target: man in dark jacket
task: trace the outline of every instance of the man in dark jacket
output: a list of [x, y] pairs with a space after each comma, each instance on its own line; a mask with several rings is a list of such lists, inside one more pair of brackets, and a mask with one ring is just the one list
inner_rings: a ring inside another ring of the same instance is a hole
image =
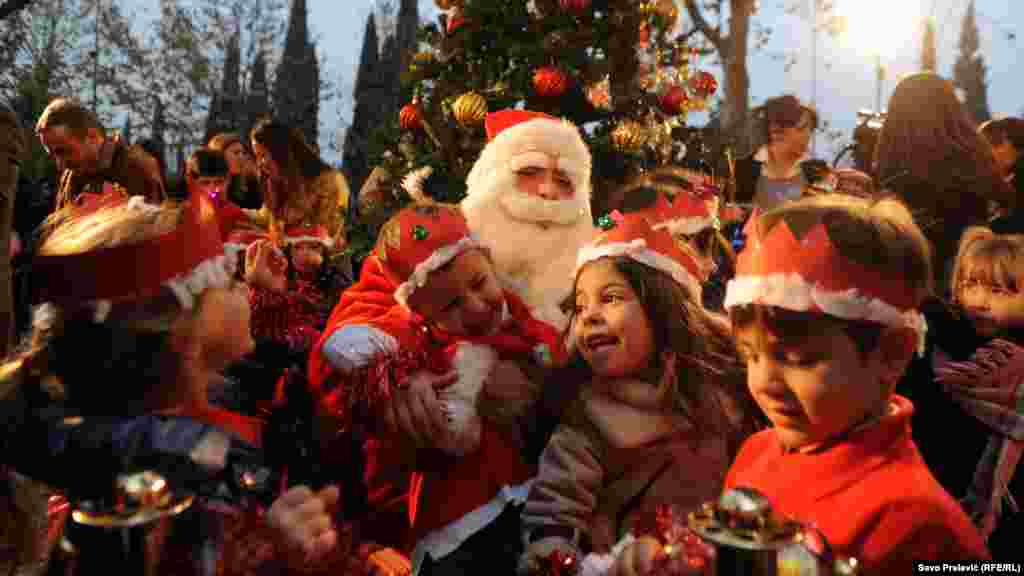
[[36, 131], [49, 156], [58, 163], [58, 170], [62, 172], [57, 195], [56, 210], [72, 204], [85, 192], [103, 193], [105, 183], [115, 185], [132, 194], [142, 194], [148, 202], [159, 204], [166, 199], [165, 186], [157, 160], [140, 147], [127, 145], [116, 138], [110, 138], [94, 113], [72, 100], [60, 98], [50, 103], [40, 117], [36, 125]]
[[25, 135], [14, 112], [4, 104], [0, 102], [0, 248], [3, 252], [0, 256], [0, 356], [5, 356], [12, 346], [14, 337], [14, 322], [10, 247], [14, 205], [20, 165], [27, 155], [27, 144]]

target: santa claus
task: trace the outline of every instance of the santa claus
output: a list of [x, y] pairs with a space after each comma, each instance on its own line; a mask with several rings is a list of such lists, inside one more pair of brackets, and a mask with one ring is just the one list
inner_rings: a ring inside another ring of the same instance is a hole
[[461, 206], [471, 229], [491, 251], [497, 272], [506, 287], [515, 291], [531, 309], [534, 316], [560, 329], [566, 328], [568, 320], [560, 305], [572, 290], [572, 272], [579, 249], [596, 236], [590, 205], [591, 183], [591, 155], [577, 128], [572, 124], [545, 114], [521, 110], [504, 110], [488, 115], [485, 121], [488, 142], [467, 178], [468, 194]]

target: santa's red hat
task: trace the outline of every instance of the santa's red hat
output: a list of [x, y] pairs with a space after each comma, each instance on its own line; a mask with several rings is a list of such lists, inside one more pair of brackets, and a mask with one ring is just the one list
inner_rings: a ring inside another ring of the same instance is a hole
[[895, 279], [877, 268], [846, 258], [834, 244], [824, 222], [817, 222], [804, 231], [799, 238], [783, 217], [766, 230], [761, 217], [754, 213], [744, 230], [746, 241], [743, 251], [738, 255], [735, 276], [728, 284], [724, 305], [726, 309], [753, 304], [776, 307], [799, 312], [817, 312], [843, 319], [871, 322], [891, 327], [909, 329], [917, 335], [918, 353], [923, 353], [927, 328], [924, 317], [917, 309], [917, 300], [913, 291], [900, 279]]
[[667, 274], [680, 284], [686, 287], [694, 297], [699, 297], [701, 290], [699, 279], [699, 267], [695, 258], [666, 231], [654, 229], [644, 217], [635, 213], [631, 213], [624, 216], [615, 218], [608, 224], [609, 228], [592, 243], [580, 250], [574, 274], [574, 278], [585, 265], [598, 259], [624, 256]]
[[327, 248], [333, 247], [333, 242], [328, 233], [326, 227], [319, 225], [310, 225], [296, 225], [286, 229], [283, 241], [284, 245], [291, 245], [306, 242], [313, 242], [318, 243]]
[[486, 115], [485, 126], [488, 142], [467, 178], [468, 201], [472, 202], [474, 193], [489, 191], [487, 184], [496, 172], [503, 170], [511, 157], [532, 152], [543, 153], [556, 158], [558, 168], [567, 175], [573, 184], [575, 194], [589, 200], [591, 188], [590, 177], [592, 161], [590, 152], [577, 127], [570, 122], [542, 113], [524, 110], [506, 109]]
[[384, 276], [396, 286], [394, 297], [402, 305], [408, 309], [408, 298], [416, 289], [425, 285], [429, 274], [439, 269], [467, 250], [484, 248], [470, 232], [465, 219], [458, 207], [439, 203], [424, 202], [408, 206], [397, 213], [381, 228], [374, 252], [380, 262]]

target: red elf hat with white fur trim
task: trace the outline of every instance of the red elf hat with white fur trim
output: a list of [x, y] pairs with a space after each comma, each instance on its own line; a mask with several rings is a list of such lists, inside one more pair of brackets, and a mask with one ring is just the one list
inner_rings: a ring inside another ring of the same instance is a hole
[[[191, 308], [194, 296], [205, 288], [228, 283], [234, 271], [234, 259], [226, 254], [219, 227], [217, 210], [205, 195], [194, 194], [185, 210], [180, 223], [171, 231], [139, 242], [69, 254], [35, 256], [32, 266], [33, 277], [36, 281], [35, 302], [53, 302], [59, 305], [100, 301], [111, 302], [154, 295], [162, 288], [169, 287], [185, 308]], [[113, 209], [138, 210], [142, 211], [159, 209], [143, 202], [141, 196], [128, 199], [97, 202], [82, 208], [76, 208], [72, 218], [86, 218]]]
[[467, 250], [474, 249], [485, 249], [470, 232], [465, 219], [457, 206], [438, 203], [419, 203], [402, 209], [381, 228], [375, 250], [385, 277], [397, 286], [393, 296], [403, 306], [408, 308], [408, 299], [415, 290], [425, 284], [430, 273], [439, 269]]
[[649, 207], [636, 213], [644, 215], [656, 230], [664, 229], [674, 236], [695, 234], [709, 228], [716, 228], [718, 224], [717, 217], [711, 213], [708, 202], [689, 193], [680, 193], [671, 198], [659, 189], [655, 202]]
[[326, 227], [319, 225], [297, 225], [286, 229], [283, 241], [284, 245], [291, 245], [306, 242], [313, 242], [318, 243], [327, 248], [333, 247], [333, 242], [328, 233]]
[[689, 289], [693, 297], [698, 298], [701, 293], [699, 278], [699, 268], [694, 257], [678, 244], [667, 231], [654, 229], [644, 217], [632, 213], [619, 218], [613, 219], [610, 227], [593, 242], [580, 250], [574, 273], [574, 278], [585, 265], [598, 259], [625, 256], [667, 274], [680, 284]]
[[726, 309], [751, 304], [770, 306], [801, 312], [819, 312], [843, 319], [865, 321], [895, 328], [909, 329], [917, 335], [917, 352], [923, 355], [927, 328], [924, 317], [917, 309], [916, 297], [906, 284], [875, 268], [850, 260], [842, 255], [829, 236], [824, 222], [815, 223], [799, 240], [785, 219], [780, 219], [769, 231], [762, 230], [759, 219], [746, 225], [747, 243], [737, 260], [735, 277], [728, 283], [724, 305]]

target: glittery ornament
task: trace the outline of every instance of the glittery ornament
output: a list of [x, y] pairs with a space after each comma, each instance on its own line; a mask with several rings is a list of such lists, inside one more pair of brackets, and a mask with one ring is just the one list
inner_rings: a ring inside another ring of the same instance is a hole
[[401, 109], [399, 114], [400, 126], [403, 130], [413, 131], [422, 127], [422, 119], [418, 107], [418, 102], [414, 99], [411, 103], [407, 104]]
[[586, 88], [586, 95], [587, 99], [594, 108], [602, 110], [611, 110], [610, 87], [609, 79], [606, 78], [599, 82], [592, 84]]
[[412, 231], [413, 238], [419, 241], [425, 240], [429, 237], [429, 233], [428, 229], [421, 225], [415, 225]]
[[458, 97], [454, 103], [452, 108], [455, 119], [463, 126], [471, 126], [479, 123], [483, 121], [488, 110], [486, 99], [478, 93], [472, 92], [467, 92]]
[[645, 142], [644, 128], [639, 122], [628, 120], [619, 124], [613, 131], [611, 135], [612, 141], [614, 145], [618, 150], [628, 152], [635, 151], [641, 148]]
[[557, 68], [552, 66], [546, 66], [539, 69], [534, 73], [533, 80], [533, 85], [538, 95], [544, 97], [558, 97], [564, 94], [568, 87], [568, 78], [564, 72]]
[[649, 26], [646, 22], [642, 22], [639, 27], [638, 36], [638, 44], [641, 49], [645, 49], [648, 47], [650, 38], [650, 30]]
[[705, 100], [716, 92], [718, 85], [717, 81], [713, 75], [706, 71], [700, 71], [692, 76], [689, 81], [690, 87], [694, 94], [695, 98]]
[[670, 115], [677, 115], [685, 113], [687, 109], [688, 97], [685, 90], [681, 86], [673, 85], [666, 89], [659, 98], [659, 106], [664, 113]]
[[591, 0], [559, 0], [559, 7], [565, 12], [575, 13], [577, 14], [585, 12], [591, 6]]

